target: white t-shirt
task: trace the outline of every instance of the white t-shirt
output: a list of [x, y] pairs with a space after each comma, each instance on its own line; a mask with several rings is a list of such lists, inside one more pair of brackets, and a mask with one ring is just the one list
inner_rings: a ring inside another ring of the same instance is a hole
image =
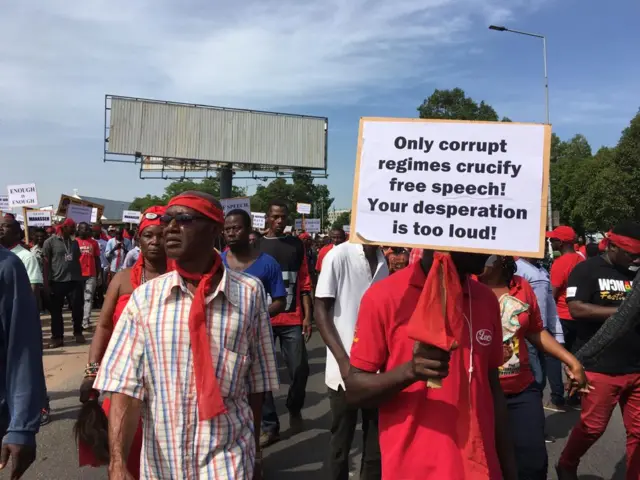
[[26, 269], [30, 283], [33, 284], [43, 284], [43, 277], [37, 257], [30, 251], [19, 244], [10, 251], [19, 257]]
[[[370, 285], [387, 277], [389, 273], [385, 258], [381, 250], [377, 251], [378, 264], [373, 277], [368, 261], [365, 256], [362, 245], [345, 242], [335, 247], [329, 251], [324, 259], [315, 292], [315, 296], [319, 298], [334, 298], [335, 302], [331, 313], [336, 328], [346, 352], [350, 352], [354, 335], [360, 302], [362, 297]], [[338, 390], [339, 386], [345, 387], [340, 372], [338, 363], [327, 347], [327, 358], [325, 376], [325, 384], [333, 390]]]

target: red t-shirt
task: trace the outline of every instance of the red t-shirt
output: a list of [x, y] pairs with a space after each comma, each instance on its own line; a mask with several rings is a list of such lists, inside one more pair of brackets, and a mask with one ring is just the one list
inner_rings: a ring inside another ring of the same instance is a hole
[[100, 256], [100, 248], [97, 242], [91, 238], [87, 239], [75, 238], [80, 248], [81, 255], [80, 260], [81, 269], [83, 277], [96, 277], [96, 262], [95, 258]]
[[315, 270], [318, 272], [322, 271], [321, 270], [322, 263], [326, 255], [334, 246], [333, 244], [329, 244], [324, 246], [319, 250], [317, 259], [315, 267]]
[[570, 273], [577, 264], [585, 259], [577, 253], [567, 253], [554, 260], [550, 270], [550, 280], [553, 287], [560, 290], [560, 294], [557, 300], [557, 311], [560, 319], [568, 320], [572, 320], [566, 300], [566, 290]]
[[[382, 458], [382, 478], [409, 480], [437, 480], [450, 479], [481, 480], [465, 475], [465, 464], [462, 453], [462, 447], [466, 439], [458, 438], [456, 415], [465, 406], [459, 405], [461, 387], [461, 382], [469, 382], [469, 377], [451, 369], [441, 389], [427, 389], [425, 382], [416, 382], [379, 407], [379, 439]], [[416, 263], [371, 286], [362, 298], [350, 360], [354, 367], [368, 372], [389, 371], [411, 360], [414, 343], [407, 335], [408, 322], [417, 305], [426, 277], [420, 263]], [[470, 299], [465, 281], [464, 311], [472, 325], [472, 334], [466, 326], [459, 348], [452, 353], [451, 364], [463, 365], [468, 372], [472, 335], [473, 339], [473, 373], [471, 379], [471, 397], [476, 403], [474, 408], [482, 435], [491, 480], [502, 479], [501, 471], [495, 447], [495, 431], [493, 401], [488, 372], [502, 365], [502, 336], [498, 301], [491, 290], [475, 281], [469, 279]]]
[[525, 340], [526, 334], [539, 332], [544, 329], [543, 323], [536, 297], [529, 283], [521, 277], [516, 275], [513, 279], [513, 285], [510, 289], [509, 295], [516, 298], [529, 306], [526, 310], [518, 314], [517, 319], [520, 326], [512, 337], [503, 343], [503, 364], [499, 369], [500, 383], [505, 394], [517, 394], [523, 391], [534, 382], [534, 377], [530, 367], [529, 355]]

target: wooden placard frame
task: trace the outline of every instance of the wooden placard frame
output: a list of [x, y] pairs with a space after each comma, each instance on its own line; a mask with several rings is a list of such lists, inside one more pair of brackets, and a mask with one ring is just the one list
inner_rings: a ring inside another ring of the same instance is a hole
[[[545, 254], [546, 228], [546, 216], [548, 197], [551, 139], [551, 125], [531, 122], [507, 122], [475, 121], [432, 119], [383, 117], [360, 117], [353, 192], [350, 228], [351, 232], [349, 241], [360, 244], [407, 248], [418, 248], [430, 250], [463, 252], [509, 256], [517, 256], [529, 258], [543, 258]], [[544, 127], [543, 151], [543, 177], [542, 181], [539, 247], [537, 251], [509, 250], [499, 250], [459, 247], [446, 247], [424, 244], [398, 243], [392, 243], [373, 241], [365, 238], [356, 231], [357, 208], [357, 202], [359, 190], [359, 176], [361, 164], [364, 124], [367, 122], [419, 123], [453, 123], [476, 124], [500, 124], [501, 126], [532, 125]]]

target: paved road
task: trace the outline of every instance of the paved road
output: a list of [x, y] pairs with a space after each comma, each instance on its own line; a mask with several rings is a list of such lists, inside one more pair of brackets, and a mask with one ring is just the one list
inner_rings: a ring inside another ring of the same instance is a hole
[[[44, 427], [38, 437], [38, 459], [25, 476], [26, 480], [38, 479], [53, 480], [107, 480], [106, 472], [98, 469], [79, 469], [77, 465], [77, 452], [71, 432], [78, 408], [77, 391], [86, 361], [87, 346], [75, 346], [71, 344], [65, 348], [45, 354], [45, 368], [53, 410], [52, 423]], [[330, 414], [324, 381], [324, 348], [317, 332], [309, 345], [311, 376], [309, 380], [305, 411], [306, 431], [291, 438], [287, 438], [288, 418], [286, 414], [281, 417], [283, 438], [281, 442], [268, 448], [265, 453], [265, 466], [267, 480], [327, 480], [323, 468], [326, 458], [329, 439]], [[624, 431], [619, 412], [617, 411], [606, 433], [584, 460], [580, 472], [582, 480], [624, 479]], [[547, 431], [558, 438], [558, 443], [548, 445], [551, 466], [555, 463], [570, 429], [575, 421], [575, 414], [550, 414], [547, 423]], [[285, 385], [276, 396], [279, 411], [284, 412]], [[360, 442], [351, 451], [354, 470], [359, 463]], [[281, 378], [286, 381], [286, 371], [282, 370]], [[555, 473], [551, 470], [548, 478], [555, 479]], [[8, 478], [7, 473], [0, 473], [0, 479]]]

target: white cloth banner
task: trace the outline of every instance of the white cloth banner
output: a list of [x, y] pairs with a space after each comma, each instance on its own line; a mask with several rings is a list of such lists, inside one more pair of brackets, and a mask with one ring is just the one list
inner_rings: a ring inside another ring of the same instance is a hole
[[238, 209], [243, 210], [250, 214], [251, 214], [250, 201], [250, 197], [238, 197], [225, 199], [220, 200], [225, 216], [232, 210]]
[[9, 208], [36, 206], [38, 202], [37, 192], [35, 183], [31, 183], [29, 184], [11, 185], [7, 186], [8, 200]]
[[467, 122], [406, 119], [362, 118], [360, 125], [360, 137], [354, 192], [356, 204], [353, 239], [382, 245], [540, 257], [544, 256], [544, 239], [551, 129], [549, 125], [500, 122]]
[[256, 229], [262, 229], [266, 228], [266, 215], [265, 213], [255, 212], [251, 212], [252, 222], [252, 227]]
[[88, 206], [73, 204], [69, 204], [66, 217], [71, 219], [78, 223], [84, 222], [91, 223], [92, 210], [92, 206]]
[[122, 222], [125, 223], [131, 223], [140, 224], [141, 212], [137, 211], [124, 210], [122, 214]]
[[52, 212], [50, 211], [32, 210], [27, 212], [27, 222], [28, 226], [33, 227], [42, 227], [51, 226], [52, 222]]

